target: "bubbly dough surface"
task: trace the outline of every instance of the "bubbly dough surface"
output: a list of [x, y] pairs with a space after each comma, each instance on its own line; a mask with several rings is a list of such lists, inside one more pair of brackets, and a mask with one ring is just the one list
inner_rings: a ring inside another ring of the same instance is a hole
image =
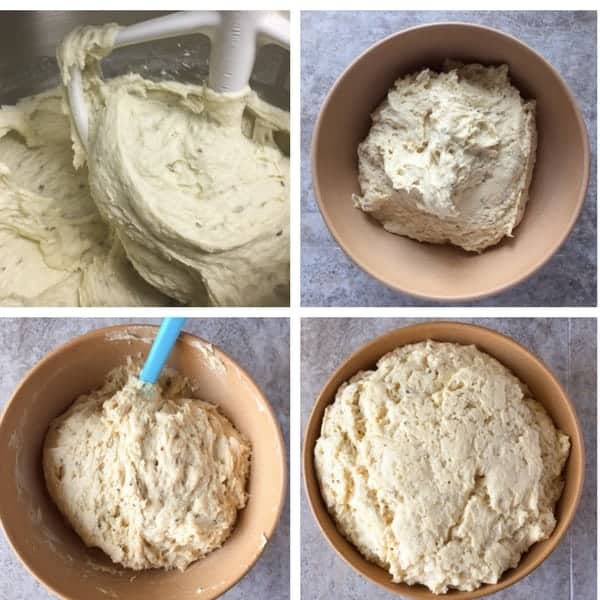
[[429, 341], [401, 347], [379, 359], [376, 370], [361, 372], [339, 388], [334, 402], [325, 411], [321, 434], [315, 446], [315, 466], [323, 498], [340, 531], [365, 557], [390, 571], [394, 581], [426, 585], [435, 593], [446, 593], [450, 588], [471, 591], [486, 583], [496, 583], [504, 571], [517, 565], [522, 554], [535, 542], [548, 538], [557, 523], [552, 510], [563, 489], [562, 471], [570, 449], [569, 437], [557, 430], [540, 403], [532, 399], [526, 386], [496, 360], [474, 347]]
[[99, 60], [110, 53], [118, 26], [77, 28], [67, 36], [57, 52], [64, 85], [68, 84], [70, 69], [75, 64], [83, 69], [83, 86], [89, 113], [89, 140], [87, 152], [72, 125], [64, 86], [0, 109], [0, 304], [11, 305], [205, 305], [272, 306], [289, 304], [289, 114], [264, 102], [248, 88], [232, 95], [216, 94], [203, 86], [167, 81], [152, 81], [130, 73], [107, 81], [100, 75]]
[[173, 372], [165, 373], [157, 385], [142, 384], [133, 373], [137, 373], [137, 365], [112, 370], [101, 389], [80, 397], [67, 411], [52, 422], [44, 443], [43, 464], [47, 487], [55, 503], [87, 545], [101, 548], [113, 561], [135, 570], [151, 568], [184, 569], [192, 562], [222, 545], [234, 526], [238, 511], [245, 506], [247, 497], [245, 489], [249, 470], [250, 447], [248, 442], [212, 404], [191, 398], [191, 388], [188, 380]]
[[504, 236], [510, 236], [521, 220], [526, 206], [536, 153], [535, 101], [524, 101], [510, 82], [507, 65], [492, 67], [448, 62], [444, 72], [438, 73], [428, 69], [398, 79], [384, 101], [372, 115], [372, 126], [366, 138], [358, 147], [360, 195], [354, 196], [355, 206], [372, 215], [388, 231], [421, 241], [439, 244], [450, 243], [471, 251], [479, 252], [498, 243]]

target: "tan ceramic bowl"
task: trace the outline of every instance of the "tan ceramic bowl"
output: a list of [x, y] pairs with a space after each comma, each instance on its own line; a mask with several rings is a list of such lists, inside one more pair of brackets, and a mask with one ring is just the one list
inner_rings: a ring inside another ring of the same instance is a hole
[[343, 559], [360, 574], [397, 595], [413, 598], [432, 600], [439, 597], [423, 586], [393, 583], [387, 571], [368, 561], [338, 531], [323, 502], [315, 474], [313, 458], [314, 446], [319, 435], [324, 411], [334, 399], [338, 387], [359, 371], [373, 368], [380, 357], [397, 347], [429, 339], [466, 344], [474, 344], [481, 350], [496, 358], [529, 386], [535, 398], [542, 403], [556, 425], [571, 438], [571, 451], [565, 469], [565, 488], [555, 510], [557, 526], [549, 539], [536, 544], [524, 555], [516, 568], [506, 572], [496, 585], [485, 585], [473, 592], [452, 591], [445, 595], [455, 600], [467, 600], [494, 593], [520, 580], [541, 564], [556, 547], [565, 534], [574, 517], [581, 495], [585, 471], [583, 439], [575, 410], [559, 382], [543, 363], [526, 349], [508, 337], [486, 328], [461, 323], [427, 322], [394, 330], [369, 342], [354, 353], [334, 372], [321, 391], [315, 403], [305, 431], [303, 458], [305, 486], [311, 509], [324, 536]]
[[[551, 258], [571, 231], [583, 204], [589, 175], [589, 152], [586, 128], [574, 97], [557, 71], [538, 54], [513, 37], [486, 27], [457, 23], [423, 25], [397, 33], [372, 46], [356, 59], [337, 80], [324, 102], [314, 130], [312, 156], [313, 182], [317, 200], [324, 219], [333, 236], [349, 257], [368, 273], [390, 287], [418, 297], [449, 301], [472, 299], [496, 293], [525, 279]], [[366, 136], [371, 125], [370, 114], [385, 98], [388, 90], [399, 76], [427, 67], [438, 68], [446, 58], [490, 64], [508, 63], [512, 82], [526, 99], [533, 98], [537, 101], [538, 154], [525, 215], [513, 236], [478, 255], [453, 246], [422, 243], [386, 232], [379, 223], [353, 206], [351, 194], [360, 192], [358, 181], [357, 146]]]
[[[286, 465], [283, 441], [278, 424], [268, 401], [248, 374], [223, 352], [192, 335], [182, 333], [167, 364], [201, 385], [202, 398], [217, 405], [242, 433], [250, 439], [253, 451], [249, 483], [249, 502], [240, 513], [233, 533], [221, 548], [192, 564], [185, 572], [156, 570], [135, 572], [116, 565], [100, 550], [87, 548], [61, 516], [46, 491], [41, 463], [42, 444], [50, 420], [65, 410], [77, 396], [100, 386], [107, 372], [124, 361], [128, 355], [147, 352], [157, 329], [151, 326], [118, 326], [94, 331], [73, 340], [50, 353], [27, 374], [11, 398], [0, 421], [0, 457], [2, 461], [3, 480], [0, 489], [0, 516], [6, 535], [19, 557], [34, 576], [61, 598], [72, 600], [106, 600], [112, 598], [143, 600], [174, 598], [181, 600], [205, 600], [219, 596], [236, 583], [254, 564], [274, 531], [282, 509], [286, 486]], [[214, 367], [215, 361], [221, 362], [221, 368]]]

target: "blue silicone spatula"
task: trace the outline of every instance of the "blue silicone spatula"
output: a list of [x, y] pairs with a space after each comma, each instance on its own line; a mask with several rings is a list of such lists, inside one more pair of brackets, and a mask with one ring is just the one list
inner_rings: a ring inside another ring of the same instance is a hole
[[138, 379], [144, 382], [154, 384], [156, 383], [177, 339], [185, 321], [185, 318], [169, 317], [163, 319], [156, 337]]

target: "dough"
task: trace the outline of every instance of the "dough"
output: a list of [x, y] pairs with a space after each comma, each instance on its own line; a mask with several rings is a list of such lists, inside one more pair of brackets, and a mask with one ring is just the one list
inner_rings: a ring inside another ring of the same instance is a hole
[[168, 305], [174, 302], [140, 278], [126, 257], [124, 250], [115, 235], [103, 221], [90, 195], [87, 168], [74, 169], [68, 118], [64, 113], [63, 93], [57, 89], [20, 101], [15, 107], [5, 107], [0, 110], [0, 305], [126, 306], [143, 305]]
[[[104, 82], [98, 75], [98, 57], [109, 53], [115, 31], [111, 24], [101, 29], [86, 27], [71, 32], [58, 52], [64, 82], [68, 81], [71, 64], [86, 65], [83, 76], [88, 103], [92, 107], [87, 157], [91, 193], [104, 219], [114, 227], [130, 261], [142, 277], [171, 298], [194, 305], [289, 305], [289, 161], [276, 142], [277, 136], [289, 136], [289, 114], [265, 103], [248, 88], [236, 94], [218, 94], [204, 87], [174, 82], [151, 82], [133, 74]], [[85, 154], [75, 138], [75, 155]]]
[[101, 548], [113, 561], [132, 569], [160, 568], [184, 570], [190, 563], [221, 546], [231, 533], [238, 511], [245, 506], [247, 497], [245, 489], [249, 468], [250, 447], [247, 441], [212, 404], [191, 397], [192, 388], [186, 379], [172, 371], [163, 374], [158, 385], [142, 384], [133, 373], [139, 372], [139, 365], [134, 363], [111, 371], [103, 388], [77, 399], [67, 411], [52, 421], [44, 443], [43, 465], [48, 491], [60, 510], [87, 545]]
[[361, 372], [339, 388], [334, 402], [326, 410], [314, 454], [316, 471], [323, 498], [341, 533], [368, 559], [389, 570], [394, 581], [425, 585], [438, 595], [452, 588], [471, 591], [486, 583], [496, 583], [504, 571], [517, 565], [522, 554], [533, 544], [550, 536], [556, 524], [553, 508], [563, 489], [561, 473], [571, 448], [568, 436], [557, 430], [541, 405], [530, 396], [529, 389], [496, 360], [472, 346], [427, 341], [401, 347], [379, 359], [376, 370]]
[[88, 153], [71, 124], [65, 88], [53, 90], [0, 109], [0, 305], [166, 305], [170, 304], [255, 306], [289, 305], [289, 114], [265, 103], [248, 88], [235, 95], [219, 95], [202, 86], [150, 80], [131, 74], [105, 81], [100, 75], [98, 59], [110, 53], [118, 25], [78, 28], [66, 37], [57, 54], [65, 86], [74, 63], [84, 69], [83, 81], [90, 122]]
[[384, 101], [372, 116], [373, 123], [368, 136], [358, 147], [360, 195], [354, 195], [354, 205], [381, 222], [385, 230], [421, 241], [441, 244], [449, 242], [466, 250], [479, 252], [498, 243], [504, 236], [510, 236], [521, 220], [526, 206], [536, 153], [535, 101], [524, 101], [508, 78], [508, 66], [488, 67], [477, 64], [464, 65], [448, 62], [445, 72], [439, 73], [427, 69], [398, 79]]

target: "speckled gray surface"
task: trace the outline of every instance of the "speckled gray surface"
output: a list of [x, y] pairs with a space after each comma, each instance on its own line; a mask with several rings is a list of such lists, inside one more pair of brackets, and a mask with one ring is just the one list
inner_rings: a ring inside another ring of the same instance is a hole
[[[594, 600], [596, 596], [596, 320], [590, 319], [461, 319], [465, 321], [488, 326], [512, 337], [542, 358], [564, 385], [574, 403], [583, 429], [586, 453], [586, 477], [583, 497], [573, 525], [554, 553], [536, 570], [520, 582], [493, 597], [499, 600], [546, 600], [550, 598], [564, 600]], [[333, 370], [350, 354], [364, 343], [391, 329], [418, 321], [403, 319], [332, 319], [304, 319], [302, 323], [302, 421], [303, 431], [315, 397]], [[334, 552], [317, 527], [303, 493], [301, 510], [302, 538], [301, 568], [303, 600], [330, 598], [382, 600], [390, 598], [390, 594], [358, 575]]]
[[[285, 319], [187, 319], [185, 330], [198, 335], [220, 347], [245, 367], [268, 397], [276, 413], [289, 451], [289, 321]], [[125, 319], [0, 319], [0, 363], [3, 367], [0, 379], [0, 409], [4, 405], [23, 375], [47, 352], [74, 337], [95, 328], [131, 322]], [[221, 598], [229, 600], [239, 600], [247, 598], [289, 598], [289, 502], [288, 498], [279, 524], [263, 555], [247, 576]], [[30, 575], [11, 550], [4, 535], [0, 535], [0, 600], [49, 600], [55, 598]], [[158, 323], [159, 319], [134, 319], [135, 323]]]
[[593, 157], [590, 184], [581, 217], [567, 241], [553, 258], [536, 274], [518, 286], [492, 297], [463, 305], [568, 306], [591, 306], [596, 304], [596, 63], [596, 12], [416, 12], [399, 11], [391, 12], [302, 12], [301, 122], [302, 166], [302, 304], [306, 306], [386, 306], [437, 305], [432, 302], [422, 301], [389, 289], [365, 273], [348, 258], [330, 235], [319, 213], [313, 194], [310, 167], [310, 145], [316, 116], [329, 89], [348, 64], [359, 54], [377, 41], [393, 33], [418, 24], [443, 21], [463, 21], [482, 24], [500, 29], [517, 37], [540, 53], [556, 67], [571, 87], [583, 111], [589, 134]]

